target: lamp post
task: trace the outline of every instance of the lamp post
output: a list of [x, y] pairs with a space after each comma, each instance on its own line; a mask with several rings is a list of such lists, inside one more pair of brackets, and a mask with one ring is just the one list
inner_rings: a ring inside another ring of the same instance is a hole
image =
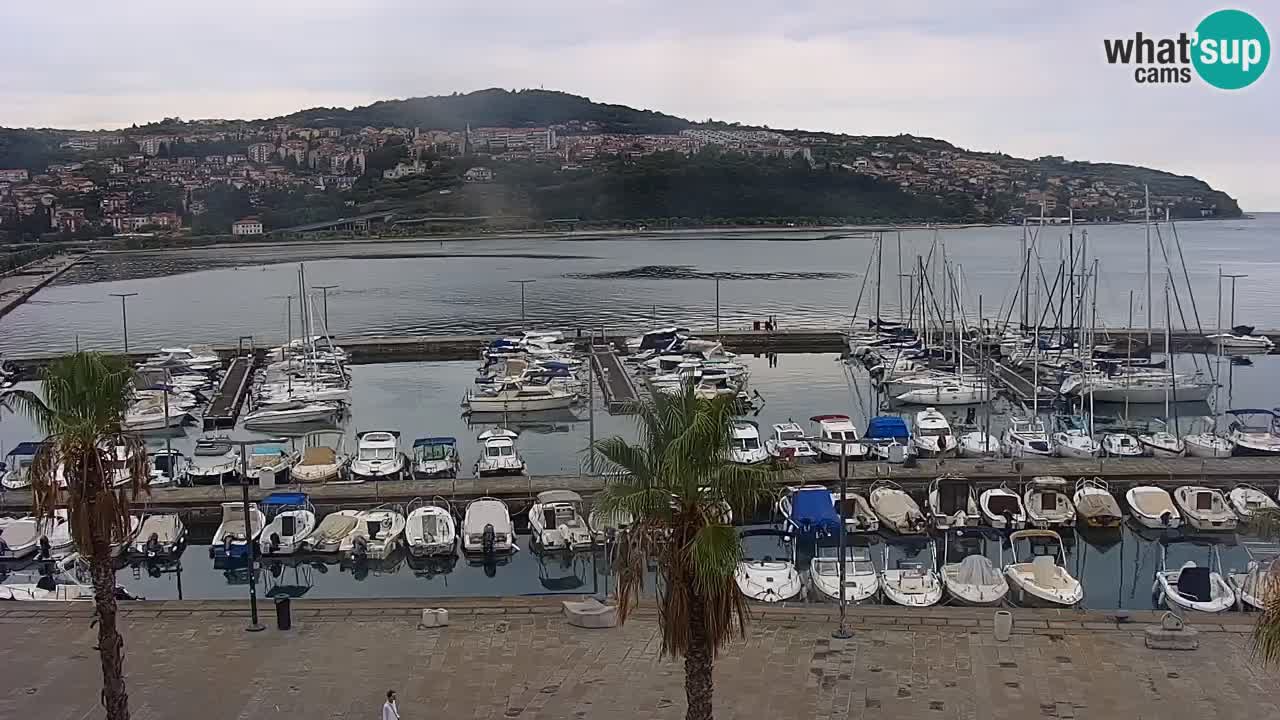
[[517, 280], [511, 280], [507, 282], [516, 283], [520, 285], [521, 311], [521, 318], [522, 330], [525, 323], [525, 287], [527, 284], [537, 282], [533, 279], [521, 279]]
[[317, 286], [313, 286], [314, 289], [320, 289], [322, 293], [323, 314], [324, 328], [326, 335], [333, 335], [329, 326], [329, 320], [327, 302], [327, 290], [339, 287], [338, 285], [319, 285]]
[[839, 518], [838, 541], [838, 565], [840, 594], [839, 599], [839, 627], [831, 633], [831, 638], [845, 640], [849, 639], [854, 635], [847, 625], [846, 614], [847, 607], [846, 582], [846, 539], [847, 533], [844, 501], [848, 494], [848, 465], [847, 446], [861, 444], [856, 440], [848, 440], [842, 435], [839, 440], [820, 437], [804, 437], [803, 441], [813, 443], [840, 444], [840, 459], [838, 467], [838, 475], [840, 490], [840, 500], [836, 508]]
[[128, 337], [127, 310], [127, 298], [139, 295], [135, 291], [128, 293], [110, 293], [110, 296], [119, 297], [121, 301], [122, 317], [123, 337], [124, 353], [128, 354], [129, 350]]
[[717, 336], [719, 335], [721, 330], [720, 315], [720, 278], [718, 274], [715, 278], [715, 312], [716, 332]]
[[239, 447], [241, 464], [241, 473], [242, 503], [244, 515], [248, 570], [251, 621], [245, 631], [258, 633], [266, 628], [259, 622], [257, 602], [255, 569], [256, 563], [256, 539], [249, 510], [249, 482], [246, 452], [246, 447], [268, 444], [284, 444], [288, 439], [270, 439], [240, 440], [226, 440], [228, 444]]

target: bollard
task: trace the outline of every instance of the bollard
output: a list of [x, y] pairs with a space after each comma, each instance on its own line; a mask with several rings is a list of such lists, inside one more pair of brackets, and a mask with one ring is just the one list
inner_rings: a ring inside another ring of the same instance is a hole
[[291, 599], [287, 597], [276, 597], [275, 604], [277, 626], [279, 630], [286, 631], [291, 629]]
[[997, 641], [1002, 642], [1006, 642], [1010, 639], [1013, 622], [1013, 617], [1011, 612], [1006, 610], [997, 610], [994, 616], [994, 636]]

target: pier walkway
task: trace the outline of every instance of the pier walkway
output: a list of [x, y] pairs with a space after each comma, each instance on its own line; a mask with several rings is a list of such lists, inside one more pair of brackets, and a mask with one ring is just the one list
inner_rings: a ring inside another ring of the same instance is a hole
[[219, 387], [203, 416], [203, 425], [205, 430], [234, 427], [240, 411], [243, 405], [252, 374], [253, 358], [248, 355], [234, 358]]
[[33, 295], [82, 260], [83, 255], [56, 255], [35, 261], [0, 276], [0, 317], [4, 316], [23, 303]]
[[611, 345], [592, 345], [591, 356], [592, 369], [597, 379], [609, 414], [625, 414], [628, 406], [638, 400], [639, 396], [635, 385], [617, 352]]
[[[396, 690], [401, 717], [434, 718], [557, 720], [679, 720], [686, 712], [683, 661], [660, 657], [661, 636], [650, 604], [617, 629], [570, 628], [559, 613], [562, 598], [483, 598], [429, 603], [451, 611], [448, 628], [417, 629], [424, 600], [295, 600], [293, 629], [277, 631], [267, 601], [260, 605], [266, 632], [247, 633], [247, 601], [123, 602], [120, 616], [131, 709], [136, 718], [354, 720], [377, 718], [388, 688]], [[744, 638], [729, 643], [716, 660], [714, 707], [718, 718], [917, 720], [1139, 719], [1280, 718], [1275, 673], [1252, 662], [1248, 642], [1253, 618], [1235, 613], [1192, 618], [1201, 646], [1195, 651], [1156, 651], [1144, 646], [1143, 627], [1156, 622], [1155, 613], [1133, 613], [1131, 624], [1119, 624], [1100, 612], [1014, 610], [1013, 636], [1006, 644], [993, 640], [991, 609], [943, 608], [850, 608], [851, 640], [832, 639], [836, 608], [755, 607]], [[0, 658], [9, 690], [0, 694], [0, 718], [99, 718], [102, 682], [91, 603], [6, 603], [0, 610]]]

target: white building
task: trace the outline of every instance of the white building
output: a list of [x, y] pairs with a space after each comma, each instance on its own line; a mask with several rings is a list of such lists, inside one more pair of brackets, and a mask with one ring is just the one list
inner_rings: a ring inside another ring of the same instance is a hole
[[271, 143], [255, 143], [248, 146], [248, 158], [255, 163], [264, 164], [269, 161], [272, 156], [276, 154], [277, 150], [276, 146]]
[[256, 217], [247, 217], [234, 222], [231, 227], [231, 234], [234, 236], [240, 236], [263, 235], [263, 226], [261, 220]]

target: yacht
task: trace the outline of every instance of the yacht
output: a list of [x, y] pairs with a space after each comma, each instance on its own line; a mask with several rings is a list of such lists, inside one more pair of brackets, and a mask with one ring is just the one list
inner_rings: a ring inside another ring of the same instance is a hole
[[415, 478], [423, 479], [444, 478], [456, 478], [460, 464], [456, 438], [451, 437], [428, 437], [414, 439], [412, 454], [412, 473]]
[[464, 402], [471, 412], [523, 412], [562, 409], [570, 407], [578, 401], [575, 393], [553, 385], [537, 385], [518, 382], [505, 383], [491, 392], [470, 392]]
[[1059, 415], [1054, 417], [1055, 431], [1051, 438], [1054, 454], [1064, 458], [1096, 458], [1101, 450], [1100, 444], [1089, 435], [1086, 423], [1082, 417], [1075, 415]]
[[981, 384], [959, 381], [948, 384], [929, 388], [918, 388], [909, 390], [895, 397], [897, 402], [907, 404], [941, 406], [954, 405], [968, 405], [983, 402], [990, 394], [986, 386]]
[[36, 455], [41, 446], [41, 442], [21, 442], [13, 447], [6, 455], [6, 470], [0, 477], [0, 487], [8, 491], [25, 489], [31, 486], [30, 470]]
[[790, 544], [792, 548], [791, 556], [778, 558], [766, 554], [758, 558], [745, 545], [735, 573], [735, 581], [740, 592], [749, 599], [767, 603], [782, 602], [797, 597], [803, 589], [802, 581], [794, 563], [794, 546], [788, 533], [774, 529], [752, 529], [740, 532], [740, 538], [763, 536], [779, 538], [779, 544]]
[[290, 476], [294, 483], [326, 483], [341, 480], [346, 472], [352, 459], [350, 454], [345, 451], [345, 434], [338, 431], [317, 431], [305, 435], [303, 439], [304, 448], [298, 462], [291, 467]]
[[[1065, 549], [1060, 535], [1052, 530], [1034, 529], [1015, 532], [1009, 536], [1015, 559], [1003, 569], [1010, 585], [1014, 603], [1026, 607], [1073, 607], [1083, 600], [1083, 586], [1065, 568]], [[1019, 541], [1027, 541], [1027, 561], [1018, 561]]]
[[405, 538], [410, 554], [416, 557], [435, 556], [450, 556], [454, 555], [457, 539], [457, 527], [452, 512], [446, 507], [447, 503], [435, 504], [427, 504], [418, 498], [410, 502], [405, 531]]
[[1124, 515], [1108, 484], [1100, 478], [1081, 478], [1077, 482], [1072, 499], [1077, 516], [1077, 522], [1087, 528], [1096, 529], [1115, 529], [1120, 527], [1124, 520]]
[[357, 452], [350, 464], [350, 474], [354, 480], [398, 480], [403, 479], [406, 469], [405, 455], [399, 449], [399, 431], [375, 430], [356, 433]]
[[1280, 414], [1264, 409], [1233, 409], [1226, 412], [1234, 418], [1229, 427], [1230, 438], [1235, 444], [1235, 455], [1256, 456], [1280, 456]]
[[291, 468], [300, 460], [300, 454], [283, 445], [277, 444], [261, 444], [253, 447], [247, 458], [247, 468], [248, 476], [251, 480], [260, 480], [265, 477], [272, 479], [273, 483], [284, 484], [288, 482], [288, 478]]
[[582, 498], [577, 493], [566, 490], [551, 490], [538, 493], [528, 512], [529, 525], [533, 542], [548, 551], [563, 550], [579, 551], [589, 549], [593, 544], [592, 534], [581, 512]]
[[1251, 326], [1240, 325], [1234, 327], [1227, 331], [1206, 335], [1205, 339], [1225, 351], [1231, 350], [1242, 351], [1268, 352], [1274, 348], [1274, 342], [1267, 336], [1254, 334], [1255, 327]]
[[1123, 432], [1109, 432], [1103, 434], [1101, 444], [1102, 454], [1106, 457], [1141, 457], [1145, 452], [1135, 435]]
[[767, 452], [761, 444], [758, 426], [755, 422], [738, 420], [734, 422], [729, 453], [729, 461], [736, 464], [753, 465], [761, 463], [767, 460], [769, 456]]
[[1027, 523], [1027, 515], [1021, 499], [1017, 494], [1003, 485], [985, 490], [979, 497], [979, 506], [985, 520], [991, 527], [1006, 530], [1015, 530], [1025, 527]]
[[1126, 491], [1126, 500], [1132, 510], [1133, 518], [1144, 527], [1156, 529], [1175, 529], [1181, 526], [1182, 520], [1174, 503], [1168, 492], [1156, 486], [1136, 486]]
[[474, 474], [478, 477], [510, 475], [523, 475], [526, 471], [526, 465], [515, 444], [516, 432], [500, 427], [479, 434], [478, 439], [482, 444], [481, 454], [475, 465]]
[[858, 604], [871, 599], [879, 592], [880, 586], [879, 574], [871, 558], [869, 548], [857, 545], [846, 545], [843, 584], [841, 578], [838, 547], [824, 546], [817, 547], [817, 554], [811, 559], [809, 576], [812, 588], [817, 598], [837, 602], [841, 601], [841, 583], [844, 587], [844, 602], [851, 604]]
[[392, 554], [402, 543], [406, 525], [405, 516], [396, 508], [385, 505], [361, 512], [357, 515], [354, 529], [341, 541], [339, 552], [356, 559], [384, 560]]
[[265, 524], [265, 517], [256, 503], [249, 503], [247, 513], [250, 519], [249, 529], [246, 534], [246, 510], [244, 502], [221, 502], [222, 520], [211, 541], [209, 551], [212, 558], [219, 559], [238, 559], [248, 557], [248, 542], [256, 542]]
[[980, 518], [975, 490], [969, 480], [960, 475], [944, 474], [931, 481], [928, 488], [926, 505], [934, 529], [941, 530], [978, 525]]
[[915, 414], [915, 432], [912, 438], [912, 442], [918, 455], [927, 458], [940, 458], [954, 455], [957, 444], [949, 423], [945, 416], [933, 407], [929, 407]]
[[200, 485], [218, 485], [237, 481], [240, 471], [240, 456], [225, 437], [210, 436], [198, 439], [191, 458], [186, 468], [186, 479], [189, 484]]
[[461, 535], [464, 552], [477, 555], [507, 555], [517, 551], [518, 547], [515, 542], [514, 530], [507, 506], [500, 500], [490, 497], [482, 497], [468, 504], [463, 518]]
[[942, 582], [936, 569], [937, 558], [935, 541], [928, 537], [921, 539], [916, 539], [904, 546], [911, 557], [901, 557], [890, 563], [890, 545], [885, 546], [881, 585], [885, 599], [898, 605], [910, 607], [926, 607], [934, 605], [941, 601], [943, 592]]
[[166, 429], [181, 426], [191, 418], [187, 409], [171, 404], [166, 413], [166, 408], [161, 404], [157, 404], [149, 401], [145, 403], [137, 403], [130, 405], [125, 414], [121, 423], [122, 430], [135, 432]]
[[1046, 457], [1052, 455], [1052, 449], [1043, 424], [1038, 418], [1011, 417], [1009, 422], [1009, 426], [1004, 432], [1002, 439], [1002, 450], [1008, 458]]
[[1175, 489], [1173, 494], [1174, 500], [1187, 525], [1199, 531], [1231, 531], [1236, 529], [1238, 521], [1235, 513], [1228, 504], [1222, 492], [1212, 488], [1193, 486], [1183, 486]]
[[805, 434], [802, 428], [794, 422], [787, 422], [773, 425], [773, 433], [771, 438], [765, 442], [765, 449], [770, 458], [779, 463], [805, 463], [815, 461], [818, 456], [816, 451], [804, 440]]
[[[970, 606], [994, 606], [1003, 604], [1009, 592], [1008, 582], [1002, 573], [1003, 559], [1003, 536], [996, 530], [984, 528], [956, 528], [944, 533], [944, 548], [941, 577], [944, 590], [954, 604]], [[993, 542], [999, 550], [999, 564], [993, 563], [987, 555], [986, 546], [988, 541]]]
[[269, 495], [261, 501], [264, 509], [266, 524], [260, 535], [259, 544], [263, 555], [290, 555], [301, 550], [317, 525], [315, 510], [306, 494], [295, 492], [277, 492]]
[[337, 402], [309, 402], [298, 400], [288, 400], [283, 402], [263, 404], [244, 417], [243, 424], [246, 429], [266, 429], [296, 425], [319, 424], [335, 424], [342, 413], [343, 405]]
[[[847, 415], [829, 414], [815, 416], [809, 419], [815, 426], [814, 437], [819, 438], [810, 443], [813, 448], [822, 460], [839, 460], [842, 454], [849, 459], [860, 459], [866, 454], [865, 446], [857, 441], [858, 437], [856, 428]], [[841, 440], [850, 441], [841, 444]]]

